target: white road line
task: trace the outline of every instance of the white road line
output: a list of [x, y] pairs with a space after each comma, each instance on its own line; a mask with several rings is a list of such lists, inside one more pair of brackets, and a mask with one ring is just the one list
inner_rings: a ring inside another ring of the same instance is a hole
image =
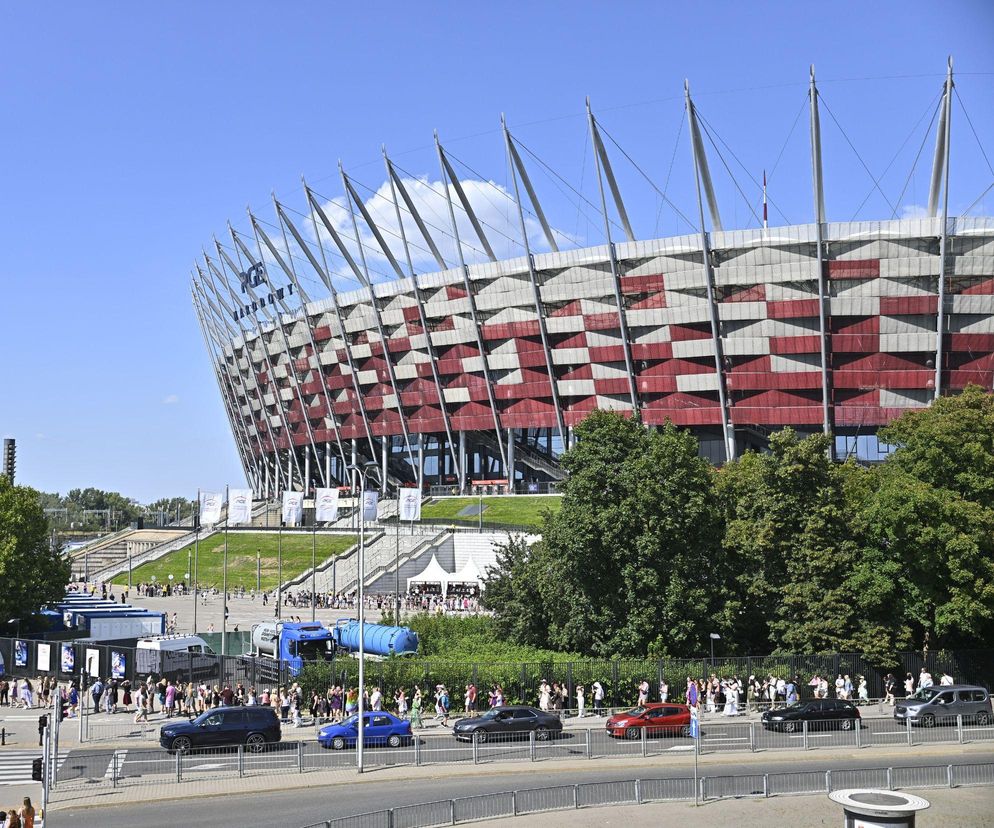
[[115, 767], [119, 770], [121, 767], [128, 752], [128, 749], [119, 749], [114, 751], [104, 775], [104, 779], [112, 779], [115, 772]]

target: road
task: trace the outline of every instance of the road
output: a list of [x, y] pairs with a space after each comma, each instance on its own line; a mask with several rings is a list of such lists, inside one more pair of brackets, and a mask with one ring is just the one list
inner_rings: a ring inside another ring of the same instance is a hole
[[[119, 806], [88, 808], [67, 808], [53, 811], [46, 828], [99, 825], [103, 828], [132, 828], [137, 818], [144, 828], [173, 828], [177, 825], [196, 824], [236, 825], [245, 828], [304, 825], [330, 818], [438, 800], [517, 789], [539, 788], [567, 784], [629, 780], [636, 778], [688, 777], [694, 772], [690, 761], [676, 767], [612, 768], [601, 763], [588, 771], [549, 763], [495, 774], [481, 766], [479, 775], [444, 777], [444, 767], [438, 768], [438, 774], [414, 780], [377, 781], [376, 772], [349, 779], [348, 784], [273, 793], [256, 793], [250, 797], [209, 795], [171, 801], [158, 808]], [[953, 747], [937, 747], [926, 752], [920, 751], [895, 758], [891, 750], [882, 755], [869, 751], [857, 757], [820, 757], [811, 753], [788, 757], [774, 756], [767, 760], [753, 757], [748, 761], [731, 756], [705, 770], [708, 775], [756, 774], [799, 771], [817, 771], [896, 766], [913, 767], [948, 763], [993, 761], [994, 753], [974, 753], [967, 757]]]

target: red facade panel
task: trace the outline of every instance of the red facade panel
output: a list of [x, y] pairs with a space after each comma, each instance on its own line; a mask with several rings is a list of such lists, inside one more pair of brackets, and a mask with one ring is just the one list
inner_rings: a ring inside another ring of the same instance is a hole
[[858, 279], [877, 278], [880, 274], [880, 259], [869, 259], [867, 260], [834, 260], [827, 263], [828, 275], [830, 279]]

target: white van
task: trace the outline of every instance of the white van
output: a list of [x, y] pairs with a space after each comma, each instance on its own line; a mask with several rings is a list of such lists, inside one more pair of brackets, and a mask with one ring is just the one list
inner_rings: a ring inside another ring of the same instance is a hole
[[152, 636], [138, 639], [136, 645], [137, 649], [153, 650], [161, 652], [177, 652], [215, 654], [212, 648], [199, 636], [191, 634], [176, 634], [172, 635]]

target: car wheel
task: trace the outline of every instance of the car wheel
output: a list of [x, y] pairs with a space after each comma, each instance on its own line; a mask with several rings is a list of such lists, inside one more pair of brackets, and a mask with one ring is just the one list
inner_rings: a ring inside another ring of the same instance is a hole
[[171, 744], [171, 749], [176, 752], [181, 753], [188, 753], [192, 748], [192, 742], [190, 738], [186, 736], [180, 736], [175, 738], [174, 738]]
[[976, 723], [980, 726], [986, 726], [990, 723], [991, 719], [990, 715], [985, 711], [981, 711], [976, 717]]
[[401, 746], [402, 740], [400, 736], [396, 734], [392, 734], [394, 735], [389, 736], [387, 742], [388, 746], [392, 748], [396, 748]]
[[682, 737], [691, 737], [691, 729], [690, 725], [686, 725], [681, 727], [679, 732]]
[[853, 720], [849, 719], [843, 719], [840, 724], [842, 730], [851, 730], [853, 726]]
[[923, 727], [929, 728], [934, 727], [935, 723], [935, 719], [934, 715], [930, 714], [926, 714], [921, 718], [920, 723]]
[[796, 723], [791, 721], [783, 723], [783, 730], [786, 732], [791, 733], [796, 730]]
[[264, 735], [259, 733], [250, 733], [246, 740], [246, 750], [253, 753], [259, 753], [264, 750], [266, 742]]
[[475, 738], [478, 743], [487, 743], [489, 734], [488, 732], [482, 729], [477, 729], [474, 733]]
[[342, 750], [346, 747], [346, 743], [344, 737], [338, 736], [333, 739], [331, 743], [331, 747], [335, 750]]
[[546, 727], [542, 726], [535, 729], [536, 739], [539, 741], [546, 741], [550, 739], [550, 730]]
[[625, 735], [626, 739], [634, 740], [639, 738], [640, 734], [640, 728], [634, 726], [626, 728]]

